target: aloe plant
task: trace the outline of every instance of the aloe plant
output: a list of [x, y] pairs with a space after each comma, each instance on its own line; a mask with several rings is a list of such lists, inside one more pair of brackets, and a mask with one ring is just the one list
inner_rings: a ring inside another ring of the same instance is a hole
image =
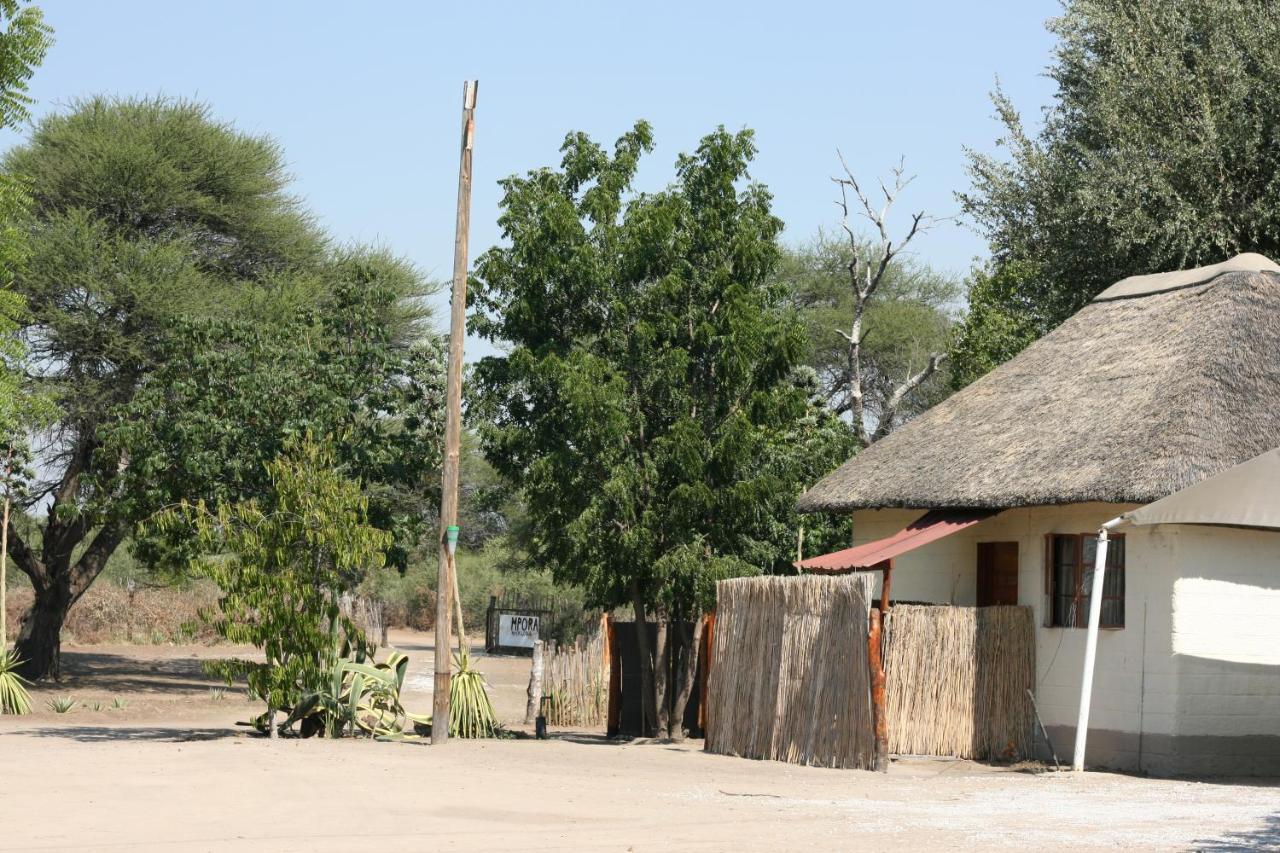
[[69, 696], [64, 697], [55, 697], [48, 700], [45, 706], [55, 713], [64, 714], [74, 709], [76, 702]]
[[492, 704], [489, 698], [482, 673], [471, 667], [468, 653], [464, 650], [453, 657], [455, 669], [450, 681], [450, 735], [463, 738], [476, 738], [493, 737], [499, 732]]
[[0, 713], [20, 715], [29, 713], [31, 709], [30, 698], [26, 688], [30, 683], [16, 672], [22, 661], [14, 654], [6, 650], [0, 649]]

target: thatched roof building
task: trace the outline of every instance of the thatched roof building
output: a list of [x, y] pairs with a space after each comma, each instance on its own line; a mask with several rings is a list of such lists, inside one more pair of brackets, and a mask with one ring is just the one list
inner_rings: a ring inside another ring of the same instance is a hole
[[1005, 364], [865, 450], [819, 482], [799, 499], [801, 511], [846, 511], [864, 508], [1007, 507], [1085, 502], [1148, 503], [1280, 445], [1280, 266], [1259, 255], [1242, 255], [1212, 267], [1127, 279], [1108, 289], [1068, 321]]

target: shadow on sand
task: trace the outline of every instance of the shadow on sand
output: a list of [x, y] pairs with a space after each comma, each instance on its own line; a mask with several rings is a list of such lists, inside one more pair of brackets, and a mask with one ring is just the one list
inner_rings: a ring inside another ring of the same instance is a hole
[[1280, 850], [1280, 811], [1267, 816], [1261, 827], [1252, 830], [1228, 833], [1215, 839], [1193, 841], [1192, 849], [1199, 851], [1211, 851], [1211, 853], [1237, 853], [1241, 851]]
[[15, 731], [14, 733], [43, 738], [67, 739], [85, 743], [94, 743], [134, 741], [174, 743], [208, 741], [247, 736], [242, 732], [227, 728], [203, 728], [140, 726], [50, 726]]
[[62, 678], [57, 684], [58, 689], [91, 689], [106, 692], [139, 692], [159, 694], [204, 692], [211, 686], [220, 686], [222, 681], [205, 675], [201, 667], [205, 659], [193, 657], [143, 660], [118, 654], [65, 650], [62, 654]]

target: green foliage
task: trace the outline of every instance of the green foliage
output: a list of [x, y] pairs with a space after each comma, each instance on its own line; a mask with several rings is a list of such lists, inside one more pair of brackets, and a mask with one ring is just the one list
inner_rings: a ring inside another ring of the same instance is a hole
[[1280, 257], [1280, 102], [1280, 18], [1272, 4], [1241, 0], [1072, 0], [1048, 27], [1059, 39], [1049, 74], [1058, 87], [1039, 134], [1029, 137], [1013, 104], [998, 90], [994, 97], [1008, 160], [970, 152], [972, 191], [960, 196], [964, 209], [990, 239], [995, 266], [989, 277], [1009, 279], [993, 285], [985, 274], [974, 279], [979, 306], [977, 327], [997, 326], [997, 333], [970, 335], [971, 371], [1001, 360], [1009, 349], [1056, 326], [1112, 282], [1127, 276], [1215, 263], [1245, 250]]
[[46, 703], [46, 707], [53, 712], [59, 714], [64, 714], [69, 712], [75, 708], [75, 701], [69, 696], [63, 697], [54, 697], [49, 699]]
[[111, 708], [114, 710], [125, 710], [127, 707], [127, 701], [118, 696], [112, 698]]
[[453, 660], [454, 667], [450, 682], [450, 710], [449, 731], [451, 736], [463, 738], [485, 738], [497, 736], [499, 729], [494, 711], [481, 673], [471, 667], [469, 655], [465, 650], [460, 654], [455, 654]]
[[391, 535], [367, 524], [367, 501], [358, 484], [339, 473], [333, 450], [306, 440], [266, 466], [271, 491], [263, 498], [221, 504], [213, 511], [202, 502], [181, 505], [159, 516], [155, 523], [161, 530], [192, 530], [204, 555], [196, 560], [192, 571], [215, 582], [222, 591], [217, 613], [206, 614], [219, 636], [236, 643], [248, 643], [262, 649], [264, 661], [225, 660], [214, 671], [225, 678], [245, 677], [251, 690], [266, 701], [268, 712], [295, 707], [303, 695], [320, 691], [338, 656], [338, 647], [364, 648], [363, 632], [340, 614], [338, 596], [358, 585], [366, 573], [381, 568]]
[[968, 311], [957, 326], [950, 353], [951, 369], [949, 379], [953, 390], [961, 389], [1015, 355], [1039, 337], [1039, 331], [1032, 318], [1033, 309], [1021, 303], [1019, 290], [1025, 282], [1035, 275], [1034, 265], [1019, 261], [1011, 261], [986, 269], [975, 269], [968, 282], [969, 302]]
[[[161, 361], [127, 405], [116, 408], [117, 418], [102, 429], [107, 448], [134, 457], [136, 485], [125, 498], [129, 515], [140, 518], [175, 499], [202, 500], [211, 505], [267, 493], [266, 463], [279, 455], [289, 442], [306, 433], [330, 436], [339, 464], [348, 475], [364, 484], [370, 523], [393, 534], [387, 561], [402, 570], [422, 532], [427, 503], [439, 489], [430, 475], [438, 470], [444, 394], [441, 345], [437, 337], [420, 337], [422, 316], [404, 314], [405, 301], [422, 293], [417, 273], [400, 259], [379, 253], [348, 253], [332, 272], [335, 277], [318, 309], [308, 309], [285, 321], [267, 323], [250, 319], [181, 321], [164, 341]], [[134, 550], [146, 563], [182, 565], [183, 537], [139, 537]]]
[[39, 7], [23, 3], [18, 0], [0, 0], [0, 23], [4, 24], [0, 36], [0, 126], [12, 128], [27, 120], [32, 99], [27, 95], [28, 82], [43, 61], [48, 49], [53, 43], [52, 28], [48, 26]]
[[21, 661], [14, 654], [0, 647], [0, 713], [20, 715], [29, 713], [31, 709], [30, 698], [26, 688], [29, 684], [17, 671]]
[[[954, 278], [911, 258], [894, 258], [865, 313], [861, 355], [866, 411], [877, 422], [895, 388], [927, 364], [930, 354], [948, 349], [953, 312], [962, 292]], [[850, 412], [851, 373], [849, 363], [849, 345], [839, 330], [848, 331], [854, 312], [855, 300], [848, 270], [854, 254], [847, 240], [832, 237], [820, 231], [810, 242], [784, 250], [776, 277], [790, 292], [790, 297], [805, 326], [808, 349], [803, 361], [816, 372], [819, 395], [836, 414]], [[897, 411], [906, 420], [940, 401], [947, 393], [946, 365], [910, 394]]]
[[689, 614], [708, 605], [715, 578], [786, 568], [794, 553], [796, 529], [783, 524], [801, 487], [838, 460], [793, 454], [787, 443], [813, 408], [793, 373], [804, 352], [804, 329], [786, 305], [787, 294], [774, 278], [781, 222], [770, 211], [771, 195], [746, 174], [755, 149], [751, 133], [717, 130], [676, 163], [676, 183], [660, 193], [633, 195], [630, 190], [640, 156], [652, 148], [651, 128], [642, 122], [619, 139], [612, 155], [580, 133], [567, 136], [560, 170], [542, 169], [503, 181], [501, 226], [511, 245], [491, 249], [477, 261], [471, 330], [502, 345], [508, 354], [484, 359], [476, 368], [477, 397], [472, 409], [488, 458], [502, 475], [522, 488], [529, 509], [529, 565], [551, 569], [559, 581], [583, 586], [592, 604], [664, 604]]

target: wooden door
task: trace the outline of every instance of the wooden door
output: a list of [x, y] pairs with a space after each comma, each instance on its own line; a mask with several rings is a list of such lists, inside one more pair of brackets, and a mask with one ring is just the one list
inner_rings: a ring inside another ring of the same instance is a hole
[[1018, 604], [1018, 542], [985, 542], [978, 544], [977, 563], [977, 606], [1014, 605]]

